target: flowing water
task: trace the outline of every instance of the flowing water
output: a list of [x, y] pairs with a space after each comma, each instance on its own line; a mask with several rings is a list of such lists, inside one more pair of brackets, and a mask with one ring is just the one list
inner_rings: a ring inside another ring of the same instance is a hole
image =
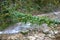
[[20, 23], [17, 23], [9, 27], [2, 31], [0, 31], [0, 34], [10, 34], [17, 33], [23, 30], [26, 30], [28, 27], [29, 29], [31, 24], [29, 23], [25, 23], [27, 24], [22, 23], [18, 22]]

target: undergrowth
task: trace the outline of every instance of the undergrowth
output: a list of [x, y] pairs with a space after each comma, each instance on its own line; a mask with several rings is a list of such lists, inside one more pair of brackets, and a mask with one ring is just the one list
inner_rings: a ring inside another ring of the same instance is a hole
[[[12, 25], [18, 22], [26, 22], [24, 23], [29, 22], [33, 24], [35, 23], [39, 25], [45, 23], [49, 24], [47, 25], [54, 24], [59, 24], [60, 22], [55, 20], [52, 20], [45, 16], [43, 17], [39, 17], [31, 15], [30, 11], [31, 12], [36, 10], [42, 12], [40, 11], [45, 12], [49, 12], [55, 9], [60, 5], [60, 1], [58, 0], [48, 0], [50, 1], [46, 0], [0, 0], [0, 30], [2, 30], [6, 28], [7, 27], [12, 24]], [[28, 13], [29, 12], [28, 14], [18, 12], [21, 10], [26, 12], [26, 9]]]
[[[48, 24], [48, 26], [51, 26], [51, 24], [55, 25], [56, 24], [60, 24], [60, 21], [55, 20], [51, 19], [46, 16], [38, 17], [39, 16], [34, 16], [30, 14], [27, 14], [21, 13], [17, 11], [14, 11], [9, 14], [7, 13], [5, 14], [0, 16], [0, 30], [2, 30], [9, 26], [10, 25], [14, 23], [23, 22], [25, 23], [30, 22], [30, 23], [40, 25], [44, 23]], [[3, 16], [5, 17], [2, 17]], [[4, 18], [5, 18], [5, 19], [4, 20]]]

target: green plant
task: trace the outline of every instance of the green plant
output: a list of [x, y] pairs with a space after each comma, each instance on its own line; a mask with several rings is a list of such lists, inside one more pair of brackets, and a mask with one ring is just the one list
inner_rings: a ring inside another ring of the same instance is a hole
[[[38, 11], [38, 9], [40, 10], [41, 9], [41, 11], [45, 12], [44, 11], [47, 12], [48, 10], [45, 9], [49, 9], [50, 11], [52, 9], [58, 5], [59, 5], [59, 0], [50, 0], [48, 1], [48, 0], [3, 0], [0, 2], [0, 30], [2, 30], [9, 26], [10, 25], [14, 23], [17, 23], [17, 22], [25, 22], [26, 23], [26, 22], [31, 22], [33, 24], [35, 23], [40, 25], [40, 24], [47, 23], [49, 26], [50, 24], [59, 24], [60, 22], [59, 21], [54, 21], [54, 20], [49, 19], [48, 17], [37, 17], [37, 16], [32, 16], [32, 15], [28, 13], [28, 14], [21, 13], [16, 11], [20, 11], [18, 9], [25, 9], [25, 10], [29, 10], [27, 11], [28, 12], [28, 11], [31, 12], [31, 10], [37, 10]], [[53, 5], [53, 7], [51, 7]], [[35, 2], [37, 2], [35, 3]], [[41, 8], [39, 9], [39, 8]], [[25, 11], [23, 10], [23, 11]], [[56, 4], [56, 5], [55, 5]], [[46, 11], [45, 10], [46, 10]]]
[[[58, 21], [55, 19], [50, 19], [49, 17], [45, 16], [40, 17], [31, 15], [32, 14], [27, 14], [21, 13], [17, 11], [14, 11], [13, 14], [17, 21], [18, 20], [20, 22], [26, 22], [24, 23], [30, 22], [30, 23], [39, 25], [45, 23], [49, 25], [52, 24], [60, 24], [60, 21]], [[13, 17], [13, 19], [14, 19], [14, 18]]]
[[10, 25], [12, 24], [13, 26], [13, 23], [24, 22], [24, 23], [31, 22], [29, 23], [40, 25], [44, 23], [48, 24], [49, 27], [51, 24], [60, 24], [60, 21], [58, 21], [55, 19], [56, 20], [51, 19], [46, 16], [38, 17], [39, 16], [34, 16], [30, 14], [27, 14], [21, 13], [17, 11], [11, 11], [10, 14], [7, 13], [3, 15], [3, 13], [0, 17], [0, 29], [4, 29]]

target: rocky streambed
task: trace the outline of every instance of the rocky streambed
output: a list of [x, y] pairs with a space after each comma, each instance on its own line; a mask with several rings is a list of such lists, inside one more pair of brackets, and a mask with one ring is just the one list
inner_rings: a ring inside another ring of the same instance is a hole
[[[19, 22], [19, 23], [13, 25], [2, 31], [0, 31], [0, 39], [3, 40], [60, 40], [60, 25], [56, 25], [56, 31], [54, 27], [54, 30], [47, 26], [47, 24], [45, 24], [45, 23], [40, 26], [35, 24], [33, 26], [31, 23], [27, 22], [26, 24], [22, 23]], [[54, 19], [55, 18], [59, 19], [60, 17], [60, 12], [56, 12], [47, 14], [37, 15], [40, 16], [47, 16]]]

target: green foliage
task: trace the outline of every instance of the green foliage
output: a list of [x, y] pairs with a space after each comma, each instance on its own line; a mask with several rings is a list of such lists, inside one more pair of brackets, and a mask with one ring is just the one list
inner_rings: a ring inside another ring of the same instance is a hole
[[6, 28], [7, 27], [12, 24], [13, 26], [13, 23], [24, 22], [24, 23], [31, 22], [29, 23], [40, 25], [44, 23], [48, 24], [49, 27], [51, 24], [60, 24], [60, 21], [53, 20], [47, 17], [48, 16], [37, 17], [39, 16], [34, 16], [30, 14], [27, 14], [21, 13], [17, 11], [13, 11], [12, 14], [10, 11], [10, 14], [7, 13], [3, 15], [3, 13], [0, 17], [0, 30], [2, 30]]
[[9, 12], [7, 10], [11, 8], [12, 8], [19, 11], [20, 10], [24, 11], [22, 12], [28, 11], [26, 12], [31, 12], [35, 10], [43, 12], [49, 12], [53, 11], [57, 8], [58, 8], [60, 4], [60, 0], [5, 0], [1, 1], [0, 5], [1, 3], [1, 11], [2, 13]]
[[[48, 0], [50, 1], [46, 0], [1, 0], [0, 3], [0, 30], [2, 30], [9, 26], [9, 25], [19, 22], [26, 22], [24, 23], [29, 22], [31, 22], [33, 25], [35, 23], [41, 25], [39, 24], [46, 23], [49, 25], [52, 23], [57, 23], [55, 24], [60, 23], [59, 21], [57, 22], [58, 21], [54, 22], [56, 21], [51, 21], [49, 18], [45, 17], [41, 17], [33, 16], [30, 14], [25, 14], [18, 12], [16, 12], [22, 10], [23, 11], [27, 10], [27, 13], [29, 11], [30, 12], [34, 10], [45, 12], [49, 11], [47, 12], [52, 11], [52, 9], [56, 8], [56, 6], [57, 8], [59, 4], [60, 6], [60, 1], [58, 0]], [[48, 11], [48, 9], [49, 9], [49, 10]]]
[[34, 3], [37, 4], [38, 8], [38, 10], [41, 10], [43, 12], [49, 12], [53, 11], [60, 5], [60, 1], [58, 0], [35, 0]]
[[32, 14], [27, 14], [21, 13], [17, 11], [15, 11], [13, 12], [14, 18], [12, 18], [18, 20], [18, 22], [25, 22], [23, 23], [31, 22], [29, 23], [40, 25], [44, 23], [48, 24], [48, 26], [52, 24], [60, 24], [60, 21], [58, 21], [55, 19], [50, 19], [49, 17], [45, 16], [40, 17], [31, 15]]

